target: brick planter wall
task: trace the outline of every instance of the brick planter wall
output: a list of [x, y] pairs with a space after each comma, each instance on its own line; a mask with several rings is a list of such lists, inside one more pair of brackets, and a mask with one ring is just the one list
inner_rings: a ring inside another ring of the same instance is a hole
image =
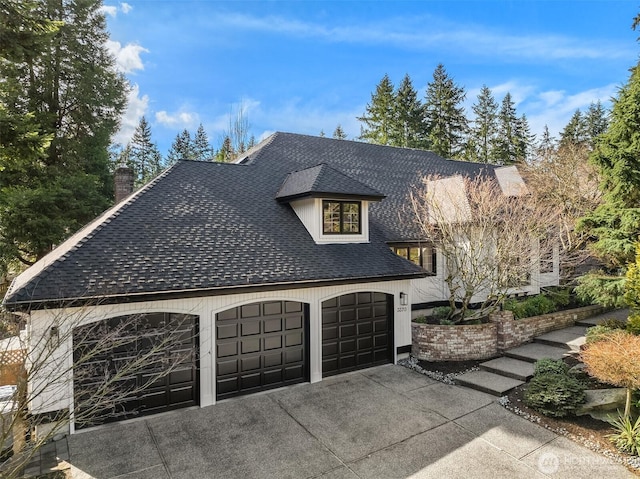
[[477, 359], [486, 359], [496, 355], [497, 349], [497, 323], [491, 323], [472, 325], [462, 325], [458, 326], [421, 324], [412, 322], [412, 355], [419, 359], [429, 361], [468, 360]]
[[487, 324], [454, 326], [450, 325], [431, 325], [412, 322], [412, 355], [420, 360], [433, 361], [467, 360], [486, 359], [497, 355], [508, 349], [533, 340], [533, 338], [547, 332], [571, 326], [577, 321], [603, 312], [604, 308], [597, 306], [588, 306], [514, 321], [513, 314], [509, 311], [498, 312], [491, 315]]

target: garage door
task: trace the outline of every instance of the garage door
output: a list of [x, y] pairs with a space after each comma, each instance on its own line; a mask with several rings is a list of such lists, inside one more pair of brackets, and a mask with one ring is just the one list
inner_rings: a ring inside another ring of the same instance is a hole
[[230, 397], [307, 381], [309, 377], [308, 342], [306, 333], [308, 320], [308, 307], [301, 302], [272, 301], [246, 305], [217, 314], [216, 319], [216, 396], [218, 400]]
[[393, 296], [381, 293], [362, 292], [340, 296], [322, 303], [322, 356], [323, 377], [386, 363], [393, 361], [392, 344]]
[[78, 428], [195, 405], [199, 403], [198, 330], [198, 316], [169, 313], [151, 313], [112, 318], [74, 329], [74, 397], [76, 402], [75, 427]]

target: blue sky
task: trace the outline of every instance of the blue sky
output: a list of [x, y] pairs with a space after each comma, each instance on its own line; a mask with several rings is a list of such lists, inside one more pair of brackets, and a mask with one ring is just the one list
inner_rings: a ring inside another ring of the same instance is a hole
[[125, 144], [143, 113], [150, 122], [154, 139], [165, 154], [176, 134], [186, 128], [194, 133], [201, 122], [215, 147], [229, 127], [229, 114], [245, 107], [251, 132], [259, 139], [275, 131], [331, 135], [337, 124], [341, 124], [350, 139], [358, 136], [360, 127], [356, 117], [363, 113], [379, 80], [387, 73], [396, 86], [408, 72], [421, 98], [438, 62], [467, 92], [466, 106], [469, 112], [483, 83], [491, 89], [499, 103], [508, 90], [516, 102], [518, 114], [526, 114], [534, 133], [539, 133], [546, 123], [556, 136], [577, 108], [584, 109], [599, 98], [607, 106], [638, 60], [640, 32], [631, 30], [632, 18], [639, 12], [639, 2], [626, 0], [540, 1], [507, 0], [473, 1], [442, 0], [418, 1], [230, 1], [129, 0], [125, 3], [104, 1], [111, 38], [109, 46], [134, 88], [116, 140]]

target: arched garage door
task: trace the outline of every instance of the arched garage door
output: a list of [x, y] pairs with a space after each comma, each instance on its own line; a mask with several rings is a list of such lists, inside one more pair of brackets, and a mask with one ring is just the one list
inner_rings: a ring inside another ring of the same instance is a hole
[[322, 303], [322, 366], [323, 376], [327, 376], [386, 363], [393, 362], [393, 295], [373, 292], [358, 292], [337, 297]]
[[228, 310], [216, 315], [216, 396], [218, 400], [302, 382], [309, 381], [308, 338], [308, 306], [304, 303], [284, 301], [271, 301], [246, 305]]
[[75, 423], [76, 429], [138, 416], [151, 414], [199, 404], [198, 331], [198, 316], [172, 313], [147, 313], [116, 317], [75, 328], [73, 332]]

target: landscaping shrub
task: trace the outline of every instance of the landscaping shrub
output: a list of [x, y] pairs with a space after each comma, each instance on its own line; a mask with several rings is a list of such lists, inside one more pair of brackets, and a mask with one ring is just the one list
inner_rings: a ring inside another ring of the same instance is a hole
[[431, 315], [439, 322], [442, 320], [450, 318], [452, 312], [451, 307], [447, 306], [441, 306], [433, 308]]
[[422, 324], [427, 324], [427, 318], [423, 315], [419, 315], [421, 316], [418, 316], [411, 321]]
[[526, 405], [534, 409], [547, 416], [556, 417], [564, 417], [575, 412], [575, 411], [586, 399], [584, 384], [580, 381], [566, 373], [558, 374], [560, 373], [546, 372], [546, 373], [534, 375], [527, 388], [524, 395], [524, 400]]
[[618, 329], [605, 326], [601, 324], [588, 328], [587, 327], [585, 338], [586, 336], [586, 343], [589, 344], [606, 339], [608, 335], [609, 335]]
[[608, 435], [608, 437], [615, 446], [621, 451], [636, 456], [640, 455], [640, 416], [634, 423], [630, 417], [620, 416], [617, 419], [611, 422], [612, 427], [616, 430], [616, 433]]
[[627, 323], [619, 319], [611, 318], [603, 320], [599, 324], [599, 325], [610, 329], [612, 330], [621, 329], [626, 329], [627, 325]]
[[549, 297], [553, 301], [557, 308], [568, 306], [571, 302], [572, 298], [571, 296], [572, 288], [562, 287], [550, 287], [545, 289], [545, 295]]
[[540, 375], [548, 373], [561, 374], [567, 374], [569, 369], [568, 365], [561, 360], [556, 360], [547, 358], [536, 361], [534, 368], [534, 375]]
[[557, 309], [556, 305], [553, 300], [543, 294], [533, 296], [521, 301], [514, 299], [506, 299], [502, 309], [512, 311], [515, 319], [519, 319], [546, 314], [556, 311]]
[[626, 324], [626, 330], [632, 334], [636, 335], [640, 335], [640, 314], [634, 314], [630, 315]]

